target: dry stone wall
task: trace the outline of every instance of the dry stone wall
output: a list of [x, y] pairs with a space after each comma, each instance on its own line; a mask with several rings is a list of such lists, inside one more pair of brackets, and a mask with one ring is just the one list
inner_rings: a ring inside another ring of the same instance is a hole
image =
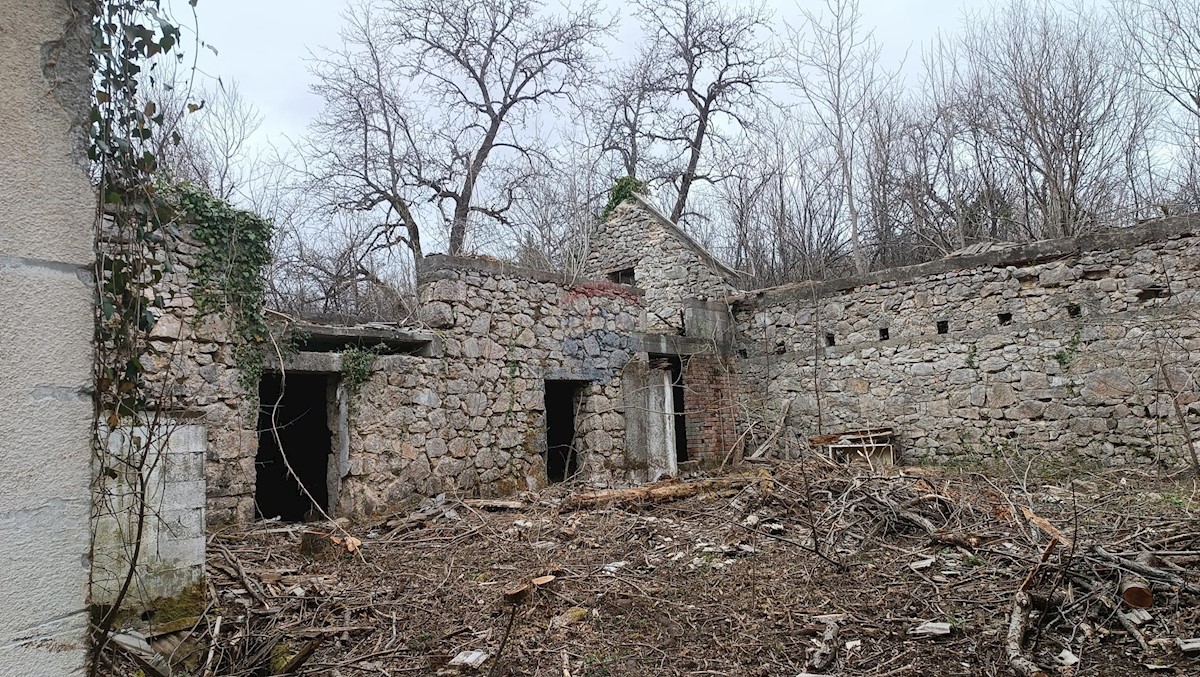
[[185, 228], [169, 254], [173, 270], [166, 274], [159, 288], [166, 304], [151, 331], [151, 351], [143, 360], [149, 379], [163, 384], [164, 397], [158, 408], [193, 425], [204, 426], [207, 443], [204, 472], [209, 497], [207, 519], [214, 524], [254, 520], [254, 464], [257, 447], [257, 392], [247, 393], [240, 382], [240, 372], [235, 363], [229, 323], [217, 313], [198, 313], [190, 274], [199, 247]]
[[706, 300], [724, 298], [734, 291], [737, 274], [720, 263], [638, 195], [632, 200], [618, 206], [593, 238], [584, 270], [589, 277], [601, 279], [616, 271], [632, 268], [634, 272], [634, 286], [645, 291], [646, 331], [679, 334], [684, 332], [684, 306], [687, 299]]
[[643, 312], [639, 293], [627, 287], [601, 282], [571, 285], [561, 276], [490, 261], [433, 256], [423, 262], [420, 291], [423, 319], [442, 336], [444, 356], [436, 359], [397, 355], [377, 357], [371, 377], [351, 406], [349, 470], [341, 489], [337, 513], [350, 516], [368, 515], [400, 501], [447, 491], [496, 496], [545, 483], [545, 380], [580, 381], [581, 394], [575, 420], [582, 475], [599, 482], [626, 479], [633, 470], [624, 453], [624, 419], [619, 410], [621, 372], [630, 359], [637, 359], [634, 336]]
[[734, 304], [740, 374], [747, 404], [772, 422], [785, 401], [793, 400], [788, 420], [803, 436], [894, 425], [906, 460], [946, 461], [1030, 454], [1053, 464], [1180, 463], [1184, 457], [1183, 440], [1173, 401], [1179, 404], [1193, 430], [1200, 426], [1200, 224], [1194, 219], [1170, 219], [1125, 231], [1034, 244], [962, 259], [950, 259], [846, 280], [781, 287], [741, 296]]

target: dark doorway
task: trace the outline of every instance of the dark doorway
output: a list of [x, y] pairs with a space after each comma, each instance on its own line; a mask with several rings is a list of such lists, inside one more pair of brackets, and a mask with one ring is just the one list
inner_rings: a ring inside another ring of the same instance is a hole
[[670, 376], [676, 463], [681, 463], [689, 460], [686, 418], [684, 372], [684, 358], [676, 355], [653, 356], [652, 365], [667, 370]]
[[[286, 381], [279, 373], [265, 373], [260, 380], [259, 440], [256, 462], [256, 508], [260, 518], [278, 518], [292, 522], [305, 520], [307, 514], [313, 511], [314, 502], [323, 509], [328, 509], [328, 466], [332, 445], [332, 436], [328, 425], [327, 398], [330, 376], [322, 374], [287, 374]], [[300, 482], [313, 500], [300, 489]]]
[[547, 479], [552, 482], [561, 482], [578, 472], [578, 456], [575, 445], [575, 413], [582, 382], [577, 381], [547, 380], [545, 384], [546, 427], [547, 441], [546, 463]]

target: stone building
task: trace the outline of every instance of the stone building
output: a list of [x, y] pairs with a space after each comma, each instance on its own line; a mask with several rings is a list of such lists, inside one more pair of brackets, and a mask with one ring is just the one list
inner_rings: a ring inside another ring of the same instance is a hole
[[[1182, 437], [1172, 400], [1193, 424], [1200, 331], [1196, 315], [1200, 245], [1196, 220], [1176, 218], [1121, 231], [991, 250], [848, 279], [739, 292], [738, 278], [641, 198], [620, 206], [600, 229], [580, 280], [484, 258], [426, 257], [418, 283], [422, 326], [375, 324], [348, 328], [302, 323], [298, 351], [270, 363], [256, 393], [243, 390], [221, 319], [198, 317], [186, 293], [186, 266], [180, 267], [168, 316], [154, 328], [157, 340], [179, 343], [172, 356], [177, 375], [175, 411], [208, 431], [205, 471], [208, 523], [246, 522], [260, 515], [302, 519], [314, 502], [330, 515], [357, 518], [380, 513], [412, 499], [448, 491], [493, 497], [572, 479], [592, 484], [630, 484], [724, 463], [747, 441], [762, 440], [786, 406], [788, 425], [799, 437], [889, 427], [905, 462], [988, 458], [1015, 448], [1071, 463], [1179, 462]], [[360, 384], [346, 383], [346, 350], [357, 346], [377, 353]]]
[[[902, 462], [956, 462], [1023, 456], [1060, 464], [1183, 463], [1184, 429], [1200, 422], [1197, 375], [1200, 364], [1200, 221], [1170, 218], [1127, 230], [1017, 246], [995, 246], [938, 261], [846, 279], [739, 291], [740, 275], [721, 264], [641, 198], [619, 206], [596, 234], [580, 279], [484, 258], [426, 257], [418, 281], [420, 326], [373, 324], [347, 327], [300, 323], [296, 349], [269, 361], [256, 389], [244, 387], [222, 319], [198, 315], [188, 293], [187, 245], [176, 273], [167, 283], [168, 312], [153, 329], [161, 347], [156, 369], [175, 378], [172, 411], [204, 440], [202, 491], [186, 494], [196, 505], [170, 506], [191, 521], [161, 531], [179, 542], [161, 550], [186, 560], [148, 563], [180, 580], [192, 542], [202, 544], [203, 524], [246, 522], [262, 516], [298, 520], [320, 514], [361, 519], [443, 491], [490, 498], [569, 480], [575, 486], [634, 484], [722, 465], [781, 426], [791, 439], [886, 428]], [[169, 482], [201, 481], [199, 465], [182, 464]], [[353, 382], [351, 364], [365, 349], [375, 356]]]

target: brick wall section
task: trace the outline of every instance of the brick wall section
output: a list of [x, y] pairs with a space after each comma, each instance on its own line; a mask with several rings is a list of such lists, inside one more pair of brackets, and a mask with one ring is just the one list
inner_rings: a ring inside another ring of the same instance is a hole
[[737, 425], [738, 404], [736, 396], [737, 380], [735, 366], [729, 358], [713, 354], [696, 354], [685, 358], [683, 379], [685, 386], [685, 400], [688, 458], [699, 462], [702, 468], [719, 465], [737, 442], [738, 436]]

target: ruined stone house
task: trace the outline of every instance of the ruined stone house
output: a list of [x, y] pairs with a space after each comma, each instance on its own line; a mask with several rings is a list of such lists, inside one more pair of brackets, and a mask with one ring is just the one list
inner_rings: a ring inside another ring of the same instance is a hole
[[[580, 279], [483, 258], [427, 257], [418, 280], [422, 326], [303, 324], [298, 350], [270, 363], [256, 393], [243, 390], [220, 317], [198, 317], [187, 291], [185, 244], [166, 316], [154, 327], [163, 373], [178, 374], [174, 412], [193, 431], [167, 484], [194, 504], [170, 506], [180, 521], [155, 533], [160, 542], [158, 574], [176, 582], [200, 576], [205, 525], [249, 521], [261, 516], [297, 520], [314, 515], [313, 502], [332, 517], [365, 518], [440, 492], [495, 497], [573, 479], [584, 485], [634, 484], [720, 465], [774, 434], [781, 454], [796, 454], [810, 437], [860, 431], [884, 432], [888, 446], [906, 463], [1028, 458], [1061, 465], [1183, 462], [1181, 415], [1189, 426], [1200, 421], [1196, 370], [1200, 363], [1200, 222], [1189, 218], [1166, 219], [1126, 230], [1016, 246], [992, 245], [938, 261], [846, 279], [745, 291], [741, 279], [640, 198], [620, 206], [599, 230]], [[372, 346], [379, 354], [364, 382], [350, 387], [342, 373], [347, 346]]]

